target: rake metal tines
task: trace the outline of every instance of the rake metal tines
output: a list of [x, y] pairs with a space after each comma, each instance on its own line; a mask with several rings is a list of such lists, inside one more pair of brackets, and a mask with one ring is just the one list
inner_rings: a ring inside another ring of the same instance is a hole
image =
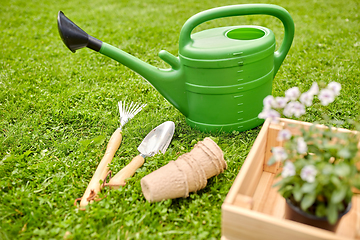
[[131, 102], [129, 106], [126, 106], [125, 102], [119, 101], [118, 103], [120, 118], [120, 129], [131, 119], [144, 108], [147, 104], [143, 104]]

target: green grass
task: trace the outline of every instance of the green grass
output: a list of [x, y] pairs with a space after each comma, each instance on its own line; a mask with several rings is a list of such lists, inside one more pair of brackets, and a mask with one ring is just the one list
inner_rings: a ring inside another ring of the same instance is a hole
[[[141, 194], [140, 179], [178, 156], [191, 150], [196, 142], [210, 135], [191, 129], [185, 122], [185, 118], [142, 78], [120, 64], [88, 49], [82, 50], [73, 54], [61, 43], [56, 24], [57, 12], [61, 10], [90, 34], [158, 67], [167, 67], [156, 55], [162, 48], [177, 56], [179, 33], [184, 22], [191, 16], [203, 10], [218, 6], [259, 1], [218, 1], [121, 1], [117, 0], [69, 1], [39, 1], [7, 0], [0, 5], [0, 133], [0, 239], [219, 239], [221, 235], [221, 206], [261, 127], [241, 133], [212, 133], [224, 153], [229, 168], [223, 173], [209, 180], [206, 188], [185, 199], [178, 199], [149, 204]], [[280, 97], [288, 87], [298, 86], [304, 91], [310, 87], [313, 81], [322, 82], [338, 81], [343, 85], [342, 94], [333, 104], [326, 108], [315, 105], [302, 120], [309, 121], [321, 120], [323, 112], [336, 120], [359, 119], [360, 66], [359, 62], [360, 42], [360, 2], [356, 0], [343, 1], [333, 0], [304, 1], [281, 0], [261, 1], [285, 7], [293, 17], [296, 27], [295, 40], [273, 83], [273, 94]], [[138, 101], [149, 105], [124, 127], [124, 140], [111, 165], [112, 171], [117, 172], [137, 154], [136, 147], [144, 136], [154, 127], [167, 120], [175, 121], [176, 127], [174, 138], [166, 154], [149, 158], [124, 188], [114, 191], [105, 191], [106, 198], [93, 204], [87, 211], [79, 211], [73, 204], [75, 198], [81, 197], [105, 150], [106, 145], [112, 133], [119, 125], [116, 105], [119, 100]], [[280, 45], [283, 31], [280, 20], [264, 16], [250, 16], [215, 20], [200, 26], [197, 30], [228, 25], [252, 24], [265, 26], [273, 30]]]

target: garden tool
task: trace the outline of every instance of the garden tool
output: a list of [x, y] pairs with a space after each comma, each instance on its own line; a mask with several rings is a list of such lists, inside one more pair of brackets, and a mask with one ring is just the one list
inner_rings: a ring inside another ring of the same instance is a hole
[[133, 158], [131, 162], [121, 170], [113, 177], [110, 180], [105, 186], [108, 186], [112, 188], [116, 189], [126, 184], [125, 180], [133, 176], [137, 169], [141, 167], [145, 161], [145, 157], [151, 157], [160, 152], [164, 154], [166, 151], [172, 139], [175, 129], [175, 124], [171, 121], [166, 121], [149, 132], [138, 147], [139, 155]]
[[97, 195], [101, 188], [100, 180], [103, 180], [106, 176], [109, 170], [108, 164], [111, 162], [115, 154], [121, 143], [122, 139], [122, 127], [146, 106], [146, 104], [140, 104], [132, 102], [127, 107], [125, 103], [121, 101], [118, 103], [120, 118], [120, 127], [115, 130], [111, 137], [107, 146], [106, 151], [95, 172], [84, 194], [81, 198], [75, 200], [75, 205], [78, 200], [80, 200], [80, 209], [84, 210], [86, 205], [90, 202], [97, 199]]
[[[82, 48], [87, 47], [111, 58], [130, 68], [142, 76], [148, 81], [174, 106], [184, 115], [189, 125], [202, 131], [244, 131], [262, 124], [264, 120], [258, 118], [258, 114], [262, 111], [264, 98], [272, 93], [272, 82], [291, 46], [294, 35], [294, 23], [289, 13], [283, 8], [275, 5], [265, 4], [243, 4], [214, 8], [198, 13], [187, 20], [181, 30], [179, 40], [179, 56], [177, 57], [164, 50], [159, 52], [159, 57], [172, 67], [168, 69], [161, 69], [151, 65], [115, 47], [89, 35], [70, 20], [60, 11], [58, 15], [58, 29], [61, 37], [66, 46], [73, 52]], [[193, 29], [201, 24], [214, 19], [237, 16], [264, 14], [276, 17], [281, 20], [284, 26], [284, 38], [280, 47], [275, 51], [276, 43], [274, 34], [270, 29], [260, 26], [247, 25], [222, 27], [203, 30], [192, 34]]]

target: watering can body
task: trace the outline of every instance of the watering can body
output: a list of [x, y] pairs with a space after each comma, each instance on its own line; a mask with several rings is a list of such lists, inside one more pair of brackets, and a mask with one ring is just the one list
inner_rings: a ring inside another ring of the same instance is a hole
[[[180, 33], [178, 58], [163, 50], [158, 56], [170, 65], [172, 69], [160, 69], [143, 62], [121, 50], [110, 45], [89, 37], [91, 41], [91, 48], [124, 64], [144, 77], [171, 103], [184, 115], [189, 125], [202, 131], [244, 131], [260, 125], [263, 121], [257, 117], [263, 107], [263, 99], [272, 92], [272, 82], [291, 45], [294, 34], [294, 24], [290, 15], [286, 10], [278, 6], [266, 4], [242, 4], [211, 9], [197, 14], [186, 21]], [[222, 27], [205, 30], [192, 34], [193, 29], [204, 22], [219, 18], [255, 14], [265, 14], [277, 17], [281, 20], [284, 26], [284, 39], [279, 49], [275, 51], [276, 44], [274, 32], [264, 27], [250, 25]], [[61, 34], [64, 43], [67, 37]], [[65, 43], [72, 50], [76, 50]]]
[[186, 120], [189, 125], [205, 131], [217, 130], [230, 131], [243, 131], [260, 125], [262, 121], [257, 117], [263, 106], [263, 98], [272, 93], [272, 83], [275, 73], [274, 61], [275, 37], [272, 31], [263, 27], [251, 26], [233, 26], [210, 29], [193, 34], [190, 41], [178, 54], [185, 71], [185, 86], [188, 105], [189, 110]]

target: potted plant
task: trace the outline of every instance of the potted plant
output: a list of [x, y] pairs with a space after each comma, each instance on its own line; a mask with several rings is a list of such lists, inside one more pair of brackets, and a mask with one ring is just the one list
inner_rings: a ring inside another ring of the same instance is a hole
[[[319, 128], [314, 125], [306, 129], [301, 127], [301, 135], [293, 136], [287, 128], [280, 131], [277, 140], [283, 142], [282, 146], [272, 148], [272, 155], [268, 162], [269, 166], [279, 161], [282, 166], [282, 172], [277, 176], [281, 179], [274, 186], [278, 187], [278, 191], [286, 200], [286, 218], [325, 229], [335, 231], [340, 218], [350, 210], [354, 187], [360, 189], [360, 173], [356, 166], [359, 161], [358, 151], [359, 133], [354, 131], [349, 133], [340, 131], [336, 128], [329, 126]], [[259, 114], [259, 118], [270, 118], [275, 123], [282, 114], [288, 117], [299, 117], [306, 113], [306, 107], [312, 105], [316, 96], [324, 107], [333, 102], [340, 93], [341, 85], [335, 82], [331, 82], [320, 90], [318, 84], [314, 83], [308, 92], [301, 93], [297, 87], [291, 88], [285, 92], [285, 97], [277, 97], [269, 96], [264, 99], [264, 110]]]

